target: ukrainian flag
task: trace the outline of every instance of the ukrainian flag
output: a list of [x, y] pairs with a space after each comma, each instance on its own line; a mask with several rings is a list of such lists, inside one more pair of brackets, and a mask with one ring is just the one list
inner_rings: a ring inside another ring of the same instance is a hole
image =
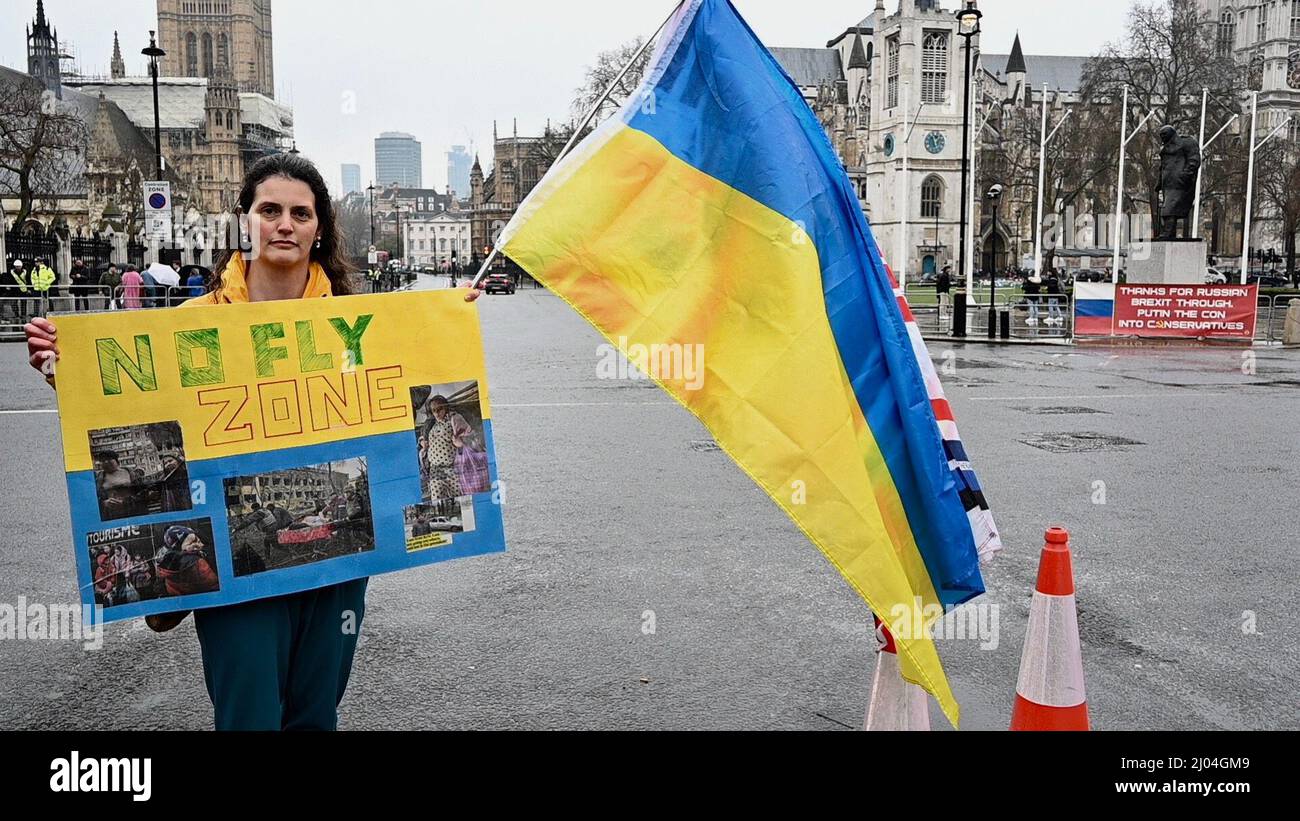
[[[660, 371], [655, 380], [707, 426], [720, 446], [772, 497], [888, 625], [893, 611], [912, 613], [916, 596], [925, 604], [955, 605], [983, 592], [978, 554], [997, 548], [987, 511], [959, 444], [947, 446], [900, 306], [852, 187], [825, 134], [793, 83], [726, 0], [686, 0], [665, 29], [639, 92], [544, 177], [500, 236], [500, 249], [584, 316], [626, 354], [633, 346], [703, 345], [703, 383]], [[894, 630], [904, 676], [932, 693], [955, 726], [959, 712], [931, 639]]]

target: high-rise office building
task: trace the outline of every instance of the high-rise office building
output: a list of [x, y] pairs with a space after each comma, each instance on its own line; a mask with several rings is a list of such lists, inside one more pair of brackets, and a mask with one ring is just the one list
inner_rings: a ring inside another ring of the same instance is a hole
[[342, 195], [358, 192], [362, 190], [361, 183], [361, 170], [359, 164], [342, 164], [341, 171]]
[[399, 132], [383, 132], [375, 141], [375, 185], [385, 187], [394, 183], [404, 188], [423, 188], [421, 171], [422, 157], [421, 143], [412, 135]]
[[446, 153], [447, 161], [447, 177], [449, 188], [461, 197], [468, 197], [470, 192], [470, 175], [473, 159], [466, 147], [461, 145], [455, 145]]

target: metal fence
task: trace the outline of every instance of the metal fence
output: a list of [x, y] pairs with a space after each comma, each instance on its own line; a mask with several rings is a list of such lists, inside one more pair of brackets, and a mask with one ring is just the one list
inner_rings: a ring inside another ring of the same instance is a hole
[[1258, 309], [1255, 336], [1255, 340], [1273, 344], [1283, 343], [1285, 322], [1288, 309], [1292, 301], [1300, 301], [1300, 296], [1293, 294], [1284, 294], [1271, 296], [1261, 295], [1258, 299]]
[[[1055, 341], [1072, 340], [1074, 333], [1073, 299], [1070, 295], [1058, 296], [1057, 311], [1053, 311], [1048, 295], [1041, 295], [1037, 303], [1028, 302], [1023, 296], [999, 296], [996, 302], [999, 314], [1006, 312], [1009, 316], [1009, 338], [1020, 340]], [[1283, 343], [1286, 316], [1291, 301], [1300, 301], [1300, 295], [1285, 294], [1281, 295], [1260, 295], [1254, 341], [1272, 344]], [[922, 334], [946, 336], [951, 334], [953, 327], [953, 307], [950, 302], [947, 306], [910, 306]], [[967, 305], [966, 339], [987, 339], [989, 303]], [[1000, 339], [1000, 326], [995, 332]]]
[[23, 336], [23, 326], [33, 317], [84, 311], [128, 310], [176, 306], [203, 292], [204, 288], [192, 286], [165, 286], [132, 288], [91, 285], [85, 286], [54, 286], [44, 295], [29, 287], [25, 292], [17, 286], [0, 286], [0, 338], [11, 339]]
[[[1073, 303], [1070, 294], [1052, 296], [1042, 295], [1037, 302], [1031, 302], [1018, 295], [999, 295], [993, 304], [996, 306], [994, 338], [1001, 338], [1002, 314], [1007, 316], [1009, 339], [1062, 342], [1073, 337]], [[950, 302], [946, 305], [910, 306], [921, 333], [929, 335], [950, 335], [954, 325], [954, 306]], [[990, 302], [967, 302], [966, 311], [966, 339], [989, 339], [988, 329]]]

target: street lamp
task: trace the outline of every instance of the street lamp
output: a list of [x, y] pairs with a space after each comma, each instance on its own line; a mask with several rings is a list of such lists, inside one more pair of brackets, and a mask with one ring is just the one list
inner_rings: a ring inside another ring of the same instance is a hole
[[166, 52], [158, 47], [156, 43], [154, 30], [150, 30], [150, 45], [140, 53], [150, 58], [150, 72], [152, 80], [153, 100], [155, 127], [155, 142], [157, 179], [161, 181], [163, 177], [163, 165], [161, 149], [158, 80], [158, 59], [165, 56]]
[[970, 137], [970, 109], [972, 48], [971, 39], [980, 33], [980, 20], [982, 13], [977, 9], [975, 0], [966, 0], [965, 7], [955, 13], [959, 23], [958, 35], [964, 38], [965, 57], [962, 158], [961, 181], [960, 242], [960, 261], [962, 274], [966, 277], [968, 294], [973, 295], [973, 284], [966, 249], [966, 235], [968, 228], [968, 188]]
[[369, 196], [370, 222], [370, 246], [374, 246], [375, 242], [374, 198], [375, 187], [372, 182], [367, 189]]
[[404, 238], [402, 234], [401, 216], [404, 209], [402, 205], [399, 203], [395, 205], [398, 249], [399, 265], [405, 268], [405, 259]]
[[996, 282], [996, 253], [998, 222], [998, 211], [1003, 188], [1000, 184], [993, 184], [985, 196], [992, 205], [992, 224], [990, 238], [990, 283], [991, 287], [988, 317], [988, 338], [995, 339], [997, 332]]

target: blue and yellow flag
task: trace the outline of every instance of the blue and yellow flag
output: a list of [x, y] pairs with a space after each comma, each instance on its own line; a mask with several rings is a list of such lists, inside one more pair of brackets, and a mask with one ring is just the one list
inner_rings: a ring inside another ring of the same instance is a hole
[[[620, 111], [556, 165], [526, 200], [500, 238], [501, 250], [570, 304], [624, 352], [683, 349], [703, 352], [703, 379], [652, 367], [651, 377], [707, 426], [719, 444], [789, 515], [888, 625], [891, 612], [914, 612], [915, 602], [953, 606], [983, 592], [978, 555], [996, 548], [997, 537], [960, 446], [948, 447], [887, 272], [851, 184], [817, 120], [779, 65], [726, 0], [686, 0], [664, 31], [642, 86]], [[930, 637], [894, 629], [903, 674], [932, 693], [954, 725], [959, 711]]]

